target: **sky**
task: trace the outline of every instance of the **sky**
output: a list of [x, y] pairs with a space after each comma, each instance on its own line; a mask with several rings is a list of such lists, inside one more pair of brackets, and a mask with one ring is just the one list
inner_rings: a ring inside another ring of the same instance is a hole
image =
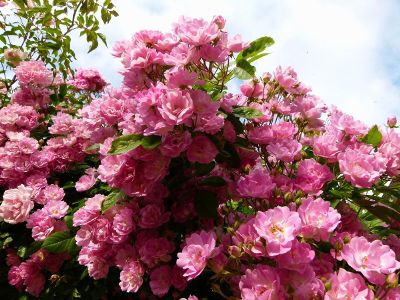
[[255, 64], [259, 75], [267, 71], [272, 71], [278, 66], [292, 66], [296, 71], [300, 80], [313, 88], [313, 93], [329, 105], [335, 105], [342, 110], [369, 124], [384, 124], [388, 115], [400, 116], [400, 19], [398, 15], [400, 8], [400, 1], [394, 0], [257, 0], [203, 0], [199, 1], [181, 0], [114, 0], [119, 16], [100, 29], [107, 37], [109, 49], [102, 45], [88, 55], [86, 45], [78, 38], [73, 40], [77, 51], [77, 67], [97, 67], [104, 76], [114, 85], [119, 85], [121, 77], [117, 72], [122, 69], [119, 61], [110, 55], [112, 46], [116, 41], [130, 38], [136, 31], [147, 29], [160, 30], [166, 32], [171, 30], [171, 25], [182, 15], [210, 20], [215, 15], [221, 15], [227, 20], [226, 29], [231, 35], [241, 34], [244, 40], [251, 41], [261, 36], [271, 36], [276, 42], [270, 49], [271, 54], [261, 59]]

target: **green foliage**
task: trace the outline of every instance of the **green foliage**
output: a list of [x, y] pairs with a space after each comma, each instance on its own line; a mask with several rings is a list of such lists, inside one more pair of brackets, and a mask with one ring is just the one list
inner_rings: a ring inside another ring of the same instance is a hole
[[104, 213], [113, 206], [121, 199], [125, 197], [125, 195], [123, 191], [113, 191], [104, 199], [101, 205], [101, 212]]
[[[1, 81], [9, 92], [13, 92], [16, 79], [10, 71], [15, 65], [15, 61], [7, 61], [3, 55], [4, 51], [8, 49], [18, 49], [25, 53], [27, 60], [42, 60], [48, 67], [60, 71], [65, 79], [71, 67], [72, 61], [76, 59], [75, 53], [71, 46], [71, 34], [76, 31], [89, 42], [89, 52], [97, 48], [100, 39], [107, 46], [105, 36], [99, 32], [100, 22], [107, 23], [115, 16], [119, 16], [111, 0], [75, 0], [71, 1], [59, 0], [32, 0], [29, 5], [27, 1], [20, 0], [15, 2], [18, 8], [9, 16], [0, 11], [0, 23], [2, 27], [2, 32], [0, 38], [0, 60], [2, 77]], [[99, 11], [101, 15], [101, 21], [97, 18]], [[66, 95], [61, 90], [61, 99]]]
[[76, 253], [77, 249], [78, 249], [76, 245], [74, 236], [69, 232], [63, 231], [59, 232], [56, 232], [52, 234], [45, 240], [44, 241], [42, 245], [42, 248], [48, 250], [49, 252], [58, 253], [66, 252], [72, 255]]
[[209, 186], [218, 187], [226, 185], [226, 182], [222, 177], [218, 176], [211, 176], [206, 178], [202, 181], [201, 181], [200, 185]]
[[238, 54], [236, 58], [236, 66], [233, 71], [234, 76], [242, 80], [250, 79], [255, 77], [256, 68], [250, 64], [251, 63], [269, 54], [262, 52], [274, 44], [274, 40], [270, 37], [265, 36], [255, 40], [255, 41], [251, 42], [249, 47]]
[[258, 118], [263, 116], [263, 113], [257, 109], [251, 107], [247, 107], [243, 106], [244, 107], [237, 107], [233, 109], [233, 114], [238, 117], [249, 119], [251, 119]]
[[247, 60], [243, 59], [239, 59], [241, 60], [237, 61], [236, 67], [234, 70], [234, 75], [238, 78], [244, 80], [250, 79], [254, 77], [255, 76], [256, 68], [250, 64]]
[[381, 142], [382, 138], [382, 135], [377, 125], [374, 125], [368, 132], [366, 135], [361, 138], [361, 141], [367, 144], [369, 144], [376, 148], [377, 147], [378, 147]]
[[140, 146], [146, 149], [153, 149], [157, 147], [161, 142], [161, 138], [158, 136], [148, 136], [144, 137], [140, 135], [134, 134], [130, 134], [128, 135], [124, 135], [119, 137], [113, 141], [110, 149], [108, 153], [112, 155], [116, 155], [125, 153], [135, 149]]
[[207, 164], [195, 163], [195, 172], [196, 176], [203, 176], [208, 174], [213, 170], [216, 165], [216, 164], [213, 160], [211, 163]]
[[250, 61], [250, 59], [256, 60], [254, 59], [256, 56], [256, 59], [260, 58], [268, 54], [262, 53], [262, 52], [274, 44], [274, 40], [270, 37], [266, 36], [259, 38], [252, 42], [251, 42], [249, 47], [238, 54], [237, 58], [237, 62], [243, 59]]

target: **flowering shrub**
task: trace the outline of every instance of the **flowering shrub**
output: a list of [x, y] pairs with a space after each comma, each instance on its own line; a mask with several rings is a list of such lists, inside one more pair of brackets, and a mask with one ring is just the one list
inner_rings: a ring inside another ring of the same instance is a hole
[[[248, 44], [224, 31], [225, 20], [219, 16], [207, 21], [182, 17], [174, 26], [172, 32], [142, 31], [114, 46], [113, 53], [122, 63], [123, 85], [112, 89], [95, 69], [80, 69], [66, 82], [40, 62], [27, 60], [18, 64], [14, 71], [21, 87], [11, 97], [11, 103], [0, 109], [0, 183], [4, 191], [0, 207], [1, 233], [9, 284], [19, 291], [36, 297], [64, 299], [68, 298], [99, 299], [126, 297], [130, 299], [300, 299], [399, 299], [398, 272], [400, 268], [400, 206], [400, 138], [394, 117], [389, 119], [387, 128], [375, 126], [370, 128], [334, 107], [329, 108], [302, 83], [293, 69], [280, 67], [257, 78], [252, 62], [266, 55], [265, 51], [274, 41], [264, 36]], [[243, 80], [238, 94], [229, 93], [227, 83], [234, 77]]]

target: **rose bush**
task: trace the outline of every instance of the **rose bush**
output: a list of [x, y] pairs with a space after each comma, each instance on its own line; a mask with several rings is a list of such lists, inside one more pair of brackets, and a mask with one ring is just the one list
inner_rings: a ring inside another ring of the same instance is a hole
[[[248, 43], [224, 31], [225, 19], [219, 15], [210, 21], [181, 17], [169, 33], [144, 30], [114, 46], [112, 54], [122, 62], [123, 84], [118, 88], [112, 88], [96, 69], [81, 69], [65, 80], [42, 62], [27, 59], [16, 64], [14, 71], [20, 86], [10, 97], [12, 102], [0, 108], [0, 183], [4, 192], [0, 209], [2, 245], [9, 284], [22, 295], [53, 299], [112, 299], [116, 297], [134, 299], [375, 299], [399, 299], [398, 275], [400, 264], [400, 180], [400, 137], [394, 118], [389, 119], [387, 128], [375, 126], [370, 128], [334, 107], [329, 108], [300, 80], [293, 69], [279, 67], [273, 72], [257, 77], [252, 62], [266, 55], [265, 51], [274, 41], [267, 36]], [[242, 80], [239, 94], [230, 94], [228, 82], [234, 78]], [[11, 293], [10, 289], [0, 287], [0, 291]]]

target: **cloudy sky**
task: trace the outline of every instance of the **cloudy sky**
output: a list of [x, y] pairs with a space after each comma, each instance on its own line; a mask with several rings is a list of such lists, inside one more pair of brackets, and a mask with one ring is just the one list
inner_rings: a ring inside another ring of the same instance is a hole
[[[274, 38], [276, 43], [271, 49], [271, 55], [263, 58], [256, 65], [259, 74], [272, 70], [278, 65], [294, 67], [300, 79], [308, 85], [313, 87], [314, 93], [327, 103], [332, 104], [368, 123], [384, 123], [388, 115], [396, 115], [400, 119], [400, 19], [398, 15], [400, 8], [400, 1], [394, 0], [301, 0], [203, 0], [199, 1], [179, 0], [113, 0], [120, 15], [102, 28], [108, 39], [110, 48], [116, 41], [129, 38], [134, 32], [143, 29], [156, 29], [169, 32], [172, 23], [181, 15], [207, 19], [219, 14], [225, 17], [227, 21], [226, 29], [231, 34], [240, 33], [244, 40], [251, 41], [261, 36], [268, 35]], [[121, 79], [118, 73], [120, 63], [110, 55], [110, 50], [102, 46], [90, 54], [86, 53], [81, 41], [75, 39], [78, 57], [78, 66], [88, 66], [97, 67], [113, 84], [118, 85]]]

